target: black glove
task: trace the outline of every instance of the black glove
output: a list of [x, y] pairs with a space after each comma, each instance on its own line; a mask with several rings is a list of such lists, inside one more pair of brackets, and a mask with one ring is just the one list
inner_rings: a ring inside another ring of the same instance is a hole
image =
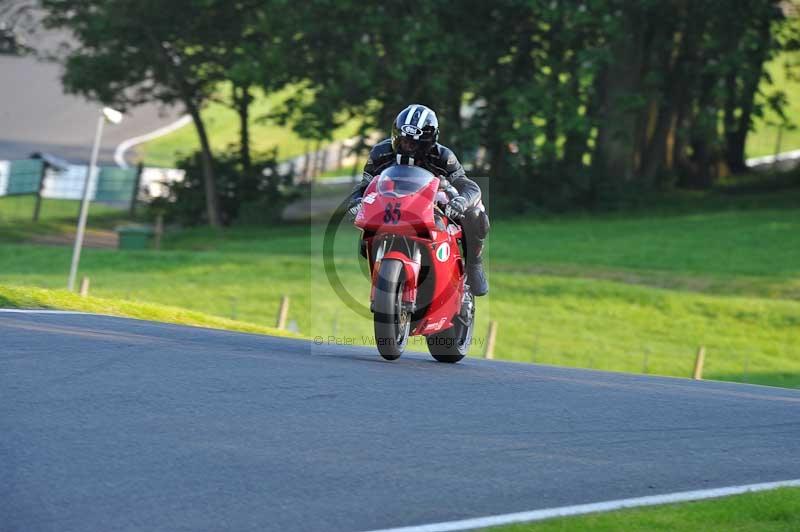
[[467, 199], [462, 196], [457, 196], [448, 202], [445, 211], [447, 217], [453, 220], [459, 220], [463, 217], [468, 205]]
[[345, 217], [350, 221], [354, 221], [358, 214], [361, 208], [361, 202], [363, 201], [359, 198], [353, 202], [349, 207], [346, 213]]

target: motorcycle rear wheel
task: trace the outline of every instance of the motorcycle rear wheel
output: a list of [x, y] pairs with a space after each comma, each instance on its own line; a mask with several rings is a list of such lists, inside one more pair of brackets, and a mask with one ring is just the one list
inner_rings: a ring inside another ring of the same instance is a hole
[[402, 295], [405, 284], [405, 276], [402, 262], [390, 259], [381, 262], [376, 283], [374, 306], [374, 328], [376, 345], [381, 356], [387, 360], [397, 360], [405, 350], [410, 332], [411, 312], [403, 309]]
[[466, 319], [458, 315], [454, 320], [454, 325], [445, 331], [427, 336], [426, 341], [429, 351], [433, 358], [439, 362], [446, 363], [456, 363], [463, 359], [468, 353], [472, 341], [475, 311], [473, 306], [472, 311]]

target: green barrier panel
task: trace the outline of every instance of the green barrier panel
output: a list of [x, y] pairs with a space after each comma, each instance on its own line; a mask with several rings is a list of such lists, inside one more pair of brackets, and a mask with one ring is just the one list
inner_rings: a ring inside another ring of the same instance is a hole
[[16, 161], [11, 161], [10, 165], [7, 191], [7, 195], [35, 194], [39, 191], [42, 174], [43, 164], [42, 160], [20, 160]]
[[96, 190], [95, 201], [110, 202], [130, 202], [133, 196], [136, 183], [137, 169], [105, 168], [101, 168]]

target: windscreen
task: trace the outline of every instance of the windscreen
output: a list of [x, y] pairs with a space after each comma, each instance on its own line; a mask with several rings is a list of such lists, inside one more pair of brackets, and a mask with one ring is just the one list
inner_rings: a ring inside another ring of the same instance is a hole
[[377, 184], [378, 193], [384, 196], [397, 197], [403, 197], [417, 192], [428, 185], [435, 176], [430, 172], [419, 167], [404, 165], [396, 165], [388, 168], [382, 172]]

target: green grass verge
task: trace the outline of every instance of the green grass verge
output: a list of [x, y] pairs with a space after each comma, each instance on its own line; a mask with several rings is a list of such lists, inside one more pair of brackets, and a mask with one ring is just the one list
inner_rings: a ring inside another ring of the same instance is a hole
[[[30, 225], [35, 207], [36, 199], [35, 195], [24, 195], [22, 196], [8, 196], [0, 197], [0, 225], [5, 225], [11, 223], [17, 223]], [[72, 220], [77, 221], [80, 209], [80, 201], [73, 200], [42, 199], [39, 221], [44, 222]], [[112, 207], [99, 203], [92, 203], [90, 213], [95, 223], [111, 216], [127, 216], [127, 208]]]
[[[0, 197], [0, 239], [6, 241], [23, 241], [41, 235], [65, 234], [74, 232], [79, 214], [80, 202], [76, 200], [66, 200], [44, 199], [41, 206], [40, 215], [38, 223], [33, 223], [32, 219], [36, 199], [33, 195]], [[91, 203], [87, 225], [91, 229], [109, 230], [120, 224], [129, 221], [129, 212], [127, 208], [113, 207], [98, 203]]]
[[[689, 377], [697, 346], [707, 346], [706, 377], [796, 387], [800, 384], [800, 219], [794, 209], [758, 209], [653, 215], [496, 221], [486, 250], [493, 292], [478, 302], [477, 342], [483, 342], [489, 319], [500, 322], [496, 355], [511, 360]], [[323, 226], [285, 226], [274, 228], [235, 228], [217, 232], [201, 228], [166, 237], [163, 252], [85, 249], [80, 273], [91, 277], [93, 294], [107, 299], [144, 301], [267, 326], [273, 324], [281, 295], [291, 296], [290, 316], [304, 336], [345, 337], [355, 343], [371, 343], [372, 321], [348, 309], [331, 289], [321, 260]], [[0, 284], [62, 288], [69, 265], [69, 248], [6, 244], [0, 254]], [[357, 232], [345, 226], [335, 242], [335, 261], [342, 283], [357, 301], [368, 301], [369, 283], [361, 262], [355, 258]], [[479, 343], [472, 354], [483, 351]]]
[[[250, 126], [251, 140], [251, 148], [254, 154], [263, 154], [277, 148], [279, 159], [285, 159], [304, 154], [315, 149], [314, 142], [299, 137], [292, 129], [290, 125], [283, 126], [259, 119], [276, 110], [295, 88], [289, 88], [276, 93], [267, 95], [257, 92], [250, 110], [251, 122]], [[190, 124], [180, 129], [140, 146], [140, 152], [147, 166], [175, 167], [177, 161], [200, 149], [195, 128]], [[217, 153], [234, 150], [239, 142], [239, 119], [237, 114], [229, 107], [219, 103], [210, 103], [202, 112], [213, 150]], [[332, 136], [334, 140], [346, 139], [356, 135], [359, 125], [357, 119], [349, 122], [334, 132]], [[227, 99], [229, 95], [224, 87], [219, 97]]]
[[637, 531], [655, 531], [718, 530], [741, 532], [780, 532], [800, 529], [800, 489], [786, 488], [773, 491], [746, 494], [720, 499], [595, 514], [584, 516], [551, 520], [542, 522], [490, 528], [486, 532], [562, 532], [591, 530], [596, 532]]
[[0, 308], [39, 309], [54, 309], [87, 312], [162, 322], [278, 336], [298, 336], [282, 330], [235, 320], [227, 319], [181, 308], [144, 302], [92, 297], [81, 297], [65, 290], [51, 290], [20, 286], [0, 286]]

